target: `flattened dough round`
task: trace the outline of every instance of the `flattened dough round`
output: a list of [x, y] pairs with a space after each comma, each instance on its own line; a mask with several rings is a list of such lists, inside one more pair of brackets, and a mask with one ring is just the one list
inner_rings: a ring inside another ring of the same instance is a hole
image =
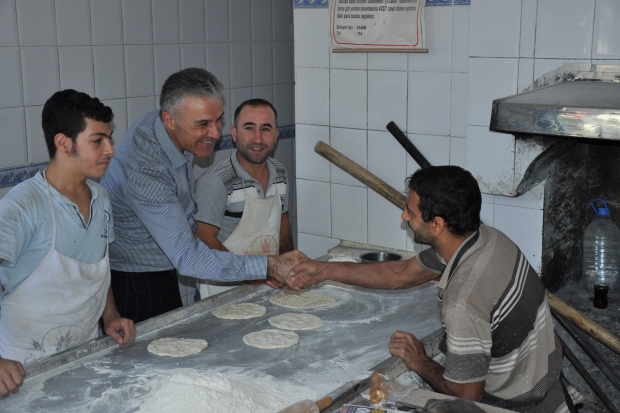
[[207, 341], [200, 339], [167, 338], [166, 338], [160, 338], [152, 342], [147, 346], [147, 350], [152, 353], [159, 356], [183, 357], [199, 353], [207, 347], [208, 345]]
[[277, 305], [289, 308], [300, 309], [306, 309], [319, 307], [333, 304], [337, 301], [332, 297], [316, 293], [303, 291], [300, 292], [296, 291], [290, 291], [282, 291], [269, 297], [269, 301]]
[[263, 316], [266, 312], [266, 307], [257, 304], [251, 303], [244, 303], [240, 304], [236, 304], [224, 306], [217, 309], [211, 313], [216, 317], [224, 319], [246, 319], [258, 317]]
[[299, 342], [299, 337], [295, 332], [273, 329], [267, 329], [247, 334], [243, 338], [244, 343], [251, 346], [266, 349], [271, 349], [291, 347]]
[[319, 328], [324, 325], [324, 321], [318, 317], [310, 314], [292, 313], [285, 313], [271, 317], [268, 321], [271, 325], [277, 328], [285, 330], [311, 330]]

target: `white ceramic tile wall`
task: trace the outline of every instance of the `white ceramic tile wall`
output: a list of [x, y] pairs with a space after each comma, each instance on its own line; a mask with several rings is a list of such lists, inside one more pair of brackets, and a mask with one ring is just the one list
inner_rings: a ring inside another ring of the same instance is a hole
[[[514, 188], [515, 160], [514, 137], [488, 132], [492, 101], [521, 91], [539, 76], [567, 62], [579, 63], [620, 64], [620, 47], [616, 40], [620, 32], [620, 4], [613, 0], [508, 0], [500, 2], [492, 0], [477, 0], [470, 5], [426, 6], [425, 13], [428, 54], [372, 53], [332, 53], [327, 31], [316, 29], [328, 26], [329, 10], [325, 8], [296, 8], [293, 14], [295, 21], [296, 122], [298, 131], [296, 145], [298, 178], [331, 184], [332, 222], [336, 212], [343, 208], [333, 191], [333, 186], [365, 187], [333, 165], [329, 175], [325, 160], [312, 151], [317, 140], [324, 140], [401, 191], [404, 178], [418, 166], [385, 130], [385, 123], [393, 119], [433, 164], [446, 163], [468, 167], [480, 181], [483, 191], [501, 194]], [[540, 237], [539, 213], [542, 208], [542, 195], [534, 190], [519, 198], [484, 194], [481, 218], [489, 225], [499, 224], [519, 244], [526, 235]], [[416, 248], [400, 225], [400, 211], [368, 189], [368, 226], [367, 241], [380, 245]], [[355, 218], [347, 218], [344, 225], [336, 231], [359, 241], [362, 237], [354, 232]], [[314, 248], [328, 246], [329, 242], [311, 242], [311, 233], [304, 234], [305, 226], [300, 228], [300, 244]], [[504, 218], [505, 207], [529, 217], [520, 223]], [[298, 221], [321, 226], [325, 218], [313, 214], [315, 222], [299, 210]], [[539, 261], [540, 252], [527, 250], [528, 258]]]
[[[289, 138], [295, 118], [294, 92], [293, 9], [291, 0], [0, 0], [0, 144], [0, 178], [15, 168], [49, 161], [40, 125], [41, 106], [54, 92], [66, 88], [73, 88], [98, 97], [113, 109], [115, 116], [113, 123], [115, 143], [120, 142], [128, 127], [145, 112], [157, 108], [160, 88], [168, 75], [182, 68], [203, 67], [214, 72], [225, 85], [225, 126], [223, 134], [228, 135], [235, 104], [254, 96], [266, 98], [275, 104], [279, 112], [279, 126], [287, 128]], [[295, 147], [293, 139], [284, 139], [279, 146], [277, 155], [287, 166], [291, 180], [291, 192], [295, 193]], [[202, 170], [216, 161], [230, 155], [230, 150], [222, 150], [195, 167]], [[193, 282], [185, 291], [190, 296]], [[325, 171], [329, 181], [329, 163]], [[6, 192], [3, 186], [0, 196]]]

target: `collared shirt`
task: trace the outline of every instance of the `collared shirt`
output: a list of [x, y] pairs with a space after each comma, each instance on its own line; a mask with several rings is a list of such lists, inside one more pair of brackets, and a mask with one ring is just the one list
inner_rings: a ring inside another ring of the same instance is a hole
[[219, 281], [232, 281], [264, 279], [267, 271], [267, 257], [249, 256], [238, 256], [231, 253], [211, 250], [194, 236], [196, 204], [194, 200], [195, 180], [192, 168], [193, 155], [189, 151], [180, 152], [170, 139], [157, 110], [146, 114], [132, 125], [119, 145], [108, 169], [101, 182], [109, 191], [115, 221], [116, 241], [110, 245], [110, 262], [112, 269], [127, 272], [149, 272], [169, 270], [175, 268], [183, 275]]
[[[0, 302], [14, 292], [34, 271], [48, 254], [52, 245], [53, 223], [45, 179], [40, 172], [33, 177], [12, 188], [0, 201], [0, 258], [4, 260], [0, 266], [0, 282], [5, 290], [0, 297]], [[110, 200], [105, 189], [97, 183], [87, 180], [86, 183], [91, 192], [90, 217], [88, 223], [76, 204], [60, 193], [50, 184], [50, 193], [57, 225], [56, 250], [67, 257], [86, 263], [94, 263], [99, 261], [105, 256], [106, 244], [114, 240], [114, 226], [112, 221]]]
[[261, 199], [269, 198], [277, 195], [281, 198], [282, 210], [283, 215], [288, 211], [287, 177], [285, 168], [281, 163], [272, 158], [267, 158], [266, 163], [269, 173], [268, 185], [266, 189], [243, 168], [237, 158], [237, 152], [233, 151], [231, 157], [222, 161], [205, 172], [196, 182], [196, 202], [198, 206], [198, 210], [194, 216], [197, 221], [206, 223], [219, 228], [217, 239], [222, 243], [227, 240], [240, 222], [245, 206], [245, 196]]

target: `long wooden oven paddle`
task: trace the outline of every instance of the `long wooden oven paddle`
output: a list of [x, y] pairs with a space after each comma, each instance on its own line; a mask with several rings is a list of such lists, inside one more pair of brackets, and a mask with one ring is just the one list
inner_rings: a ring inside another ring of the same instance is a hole
[[[314, 151], [322, 156], [369, 187], [385, 198], [400, 209], [404, 209], [406, 205], [406, 197], [387, 183], [370, 172], [344, 155], [320, 140], [315, 146]], [[564, 317], [588, 334], [620, 355], [620, 339], [601, 326], [572, 307], [562, 301], [547, 291], [548, 301], [551, 309]]]
[[303, 400], [292, 405], [284, 409], [279, 411], [278, 413], [319, 413], [332, 405], [333, 401], [332, 397], [324, 397], [316, 402], [309, 400]]

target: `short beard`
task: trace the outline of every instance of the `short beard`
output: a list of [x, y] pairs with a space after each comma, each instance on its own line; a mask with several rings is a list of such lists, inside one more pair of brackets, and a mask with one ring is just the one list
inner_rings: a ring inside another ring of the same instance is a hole
[[71, 152], [73, 156], [78, 157], [79, 157], [79, 151], [78, 151], [74, 141], [74, 144], [71, 149]]

